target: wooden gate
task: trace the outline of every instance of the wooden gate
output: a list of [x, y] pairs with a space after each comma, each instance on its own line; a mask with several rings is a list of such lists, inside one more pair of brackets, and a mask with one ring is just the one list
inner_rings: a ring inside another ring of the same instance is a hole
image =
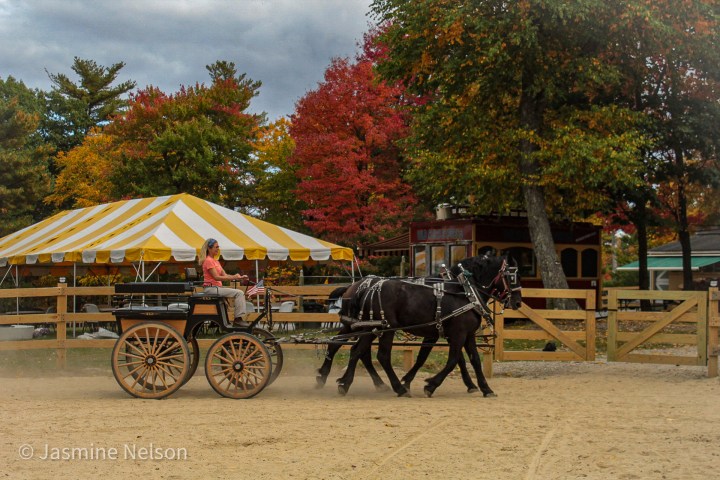
[[[644, 291], [612, 290], [608, 296], [608, 312], [607, 351], [608, 361], [652, 363], [682, 365], [708, 365], [708, 293], [696, 291]], [[643, 303], [651, 307], [651, 311], [641, 311], [640, 307]], [[717, 327], [710, 330], [712, 337], [717, 335]], [[686, 347], [679, 351], [676, 347]]]
[[[548, 300], [559, 299], [572, 299], [584, 302], [586, 309], [546, 309], [532, 308], [524, 303], [518, 311], [508, 309], [496, 317], [495, 359], [499, 361], [522, 360], [536, 360], [591, 361], [595, 360], [596, 344], [596, 327], [595, 323], [596, 295], [595, 290], [573, 290], [524, 288], [522, 294], [524, 299], [531, 298], [540, 298]], [[513, 341], [522, 344], [529, 342], [540, 343], [540, 349], [529, 349], [524, 345], [512, 350]], [[542, 345], [548, 342], [554, 342], [556, 351], [541, 351]], [[519, 325], [512, 320], [530, 320]]]

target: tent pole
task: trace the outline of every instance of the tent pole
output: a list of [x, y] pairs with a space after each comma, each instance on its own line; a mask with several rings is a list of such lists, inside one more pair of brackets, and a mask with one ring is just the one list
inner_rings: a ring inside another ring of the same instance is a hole
[[148, 274], [148, 278], [149, 277], [161, 266], [162, 262], [158, 262], [158, 263], [155, 268], [153, 268], [151, 272]]
[[1, 281], [0, 279], [0, 286], [3, 284], [8, 275], [10, 275], [12, 279], [12, 273], [11, 275], [12, 269], [12, 265], [9, 265], [8, 268], [3, 277]]
[[[76, 262], [73, 262], [73, 287], [76, 287], [76, 276], [77, 278]], [[76, 321], [74, 316], [73, 318], [73, 338], [77, 337], [76, 336]], [[74, 293], [73, 298], [73, 313], [76, 313], [76, 297]]]
[[359, 261], [357, 258], [358, 257], [354, 255], [355, 264], [356, 264], [358, 272], [359, 277], [362, 278], [362, 273], [360, 268]]
[[[18, 266], [16, 263], [15, 268], [16, 272], [15, 273], [15, 285], [16, 289], [19, 288], [19, 273]], [[20, 296], [16, 297], [16, 315], [19, 315], [19, 297]]]
[[137, 264], [132, 263], [133, 268], [135, 271], [136, 272], [135, 277], [135, 282], [137, 282], [140, 277], [140, 264], [136, 265]]
[[[255, 262], [256, 272], [256, 281], [259, 281], [259, 261], [257, 258]], [[258, 311], [260, 311], [260, 297], [259, 293], [256, 293], [256, 304], [257, 302]]]

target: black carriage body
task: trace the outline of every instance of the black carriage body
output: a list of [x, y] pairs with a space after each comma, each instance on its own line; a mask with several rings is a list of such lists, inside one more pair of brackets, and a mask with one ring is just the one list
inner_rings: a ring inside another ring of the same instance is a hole
[[[131, 395], [139, 398], [158, 399], [166, 397], [177, 390], [194, 375], [200, 362], [199, 344], [196, 338], [202, 323], [211, 322], [224, 332], [209, 348], [205, 363], [205, 375], [212, 388], [221, 396], [237, 399], [252, 397], [277, 378], [282, 368], [283, 354], [279, 344], [270, 332], [256, 326], [264, 314], [255, 319], [249, 327], [235, 327], [228, 321], [226, 299], [215, 294], [195, 291], [194, 282], [121, 283], [115, 286], [115, 308], [113, 312], [116, 319], [119, 336], [112, 353], [113, 375], [120, 386]], [[272, 325], [268, 308], [266, 312], [268, 325]]]
[[199, 292], [195, 292], [193, 283], [173, 282], [143, 282], [119, 284], [115, 285], [116, 303], [121, 304], [113, 312], [116, 319], [119, 334], [138, 323], [147, 322], [161, 322], [167, 324], [175, 329], [187, 339], [195, 336], [200, 325], [206, 322], [213, 322], [220, 330], [233, 330], [228, 320], [225, 299], [216, 295]]

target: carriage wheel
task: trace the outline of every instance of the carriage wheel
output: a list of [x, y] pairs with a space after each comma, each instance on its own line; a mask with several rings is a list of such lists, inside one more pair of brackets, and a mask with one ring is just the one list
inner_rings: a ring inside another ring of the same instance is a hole
[[271, 358], [272, 368], [272, 372], [269, 380], [268, 385], [272, 384], [280, 374], [283, 366], [283, 353], [281, 347], [276, 338], [273, 334], [266, 330], [261, 328], [253, 328], [252, 334], [261, 339], [268, 350]]
[[[190, 362], [189, 365], [188, 372], [183, 383], [184, 385], [193, 376], [196, 371], [199, 361], [200, 352], [197, 340], [190, 338], [192, 339], [186, 340], [188, 345]], [[145, 386], [144, 379], [140, 371], [132, 372], [133, 379], [137, 379], [141, 385]], [[135, 351], [129, 344], [125, 344], [125, 353], [133, 354]], [[150, 383], [148, 389], [152, 389], [152, 385]]]
[[210, 384], [217, 393], [225, 397], [237, 399], [249, 398], [259, 393], [268, 384], [272, 371], [270, 353], [261, 340], [254, 336], [243, 332], [235, 332], [223, 336], [213, 343], [208, 352], [205, 364], [206, 376]]
[[194, 337], [190, 337], [187, 341], [189, 349], [190, 365], [185, 379], [183, 383], [187, 383], [192, 377], [195, 373], [199, 364], [200, 354], [198, 340]]
[[161, 323], [149, 322], [137, 325], [124, 332], [117, 341], [112, 353], [112, 369], [115, 379], [124, 390], [135, 397], [151, 399], [164, 398], [180, 388], [185, 381], [191, 361], [187, 342], [177, 331], [168, 325]]

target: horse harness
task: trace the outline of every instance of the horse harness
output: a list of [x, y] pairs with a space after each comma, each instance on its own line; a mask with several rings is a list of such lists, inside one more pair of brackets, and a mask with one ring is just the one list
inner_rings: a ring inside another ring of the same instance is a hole
[[[461, 272], [454, 280], [447, 269], [441, 281], [426, 284], [426, 278], [419, 278], [412, 280], [402, 280], [403, 282], [422, 286], [426, 288], [432, 288], [436, 301], [435, 320], [422, 324], [411, 327], [417, 328], [435, 324], [440, 336], [444, 337], [443, 322], [469, 311], [474, 310], [491, 325], [494, 324], [491, 312], [468, 278], [472, 274], [461, 267]], [[350, 325], [352, 330], [373, 327], [372, 333], [378, 336], [389, 331], [401, 330], [403, 328], [391, 328], [385, 317], [382, 301], [382, 287], [388, 278], [368, 277], [362, 281], [358, 287], [357, 294], [362, 296], [358, 317], [354, 318], [346, 315], [341, 315], [341, 320]], [[457, 295], [453, 292], [446, 292], [445, 288], [446, 282], [456, 280], [462, 287], [468, 303], [443, 316], [441, 306], [442, 298], [447, 294]], [[503, 295], [508, 297], [509, 286], [505, 277], [505, 263], [497, 275], [502, 276], [506, 289]], [[375, 320], [373, 304], [376, 297], [378, 302], [380, 319]], [[363, 319], [366, 305], [369, 312], [367, 321]], [[497, 276], [488, 286], [492, 285], [499, 280]], [[489, 296], [497, 291], [495, 288]]]

